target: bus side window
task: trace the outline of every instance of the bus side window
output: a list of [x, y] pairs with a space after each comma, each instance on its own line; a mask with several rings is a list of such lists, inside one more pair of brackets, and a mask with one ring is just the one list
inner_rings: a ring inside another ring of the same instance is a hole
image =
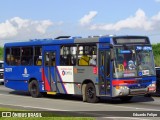
[[6, 56], [5, 60], [8, 65], [10, 65], [10, 56], [11, 58], [10, 52], [10, 48], [6, 48], [5, 52]]
[[36, 47], [34, 47], [34, 65], [38, 66], [42, 65], [42, 47], [40, 46]]
[[91, 66], [96, 65], [97, 61], [97, 57], [96, 59], [97, 55], [97, 48], [96, 44], [89, 44], [87, 45], [83, 44], [79, 46], [78, 47], [78, 51], [79, 65], [82, 66]]
[[38, 66], [42, 65], [42, 60], [38, 58], [36, 62], [37, 67]]
[[18, 59], [20, 60], [20, 51], [21, 51], [20, 47], [14, 47], [16, 48], [11, 48], [10, 62], [10, 65], [15, 66], [19, 65], [18, 64], [17, 58]]
[[53, 52], [51, 54], [51, 66], [56, 66], [56, 54], [57, 53]]
[[81, 66], [85, 65], [89, 65], [89, 61], [90, 59], [87, 55], [83, 55], [80, 59], [79, 61], [79, 65], [83, 65]]
[[22, 53], [21, 60], [21, 65], [27, 66], [30, 65], [34, 64], [33, 63], [33, 47], [22, 47], [21, 50], [21, 55]]
[[65, 65], [66, 64], [65, 61], [66, 63], [64, 56], [61, 55], [60, 58], [60, 65]]
[[77, 46], [75, 45], [71, 46], [73, 45], [69, 45], [65, 46], [61, 46], [60, 60], [60, 64], [63, 65], [69, 66], [76, 65], [76, 58]]
[[49, 53], [47, 51], [45, 54], [45, 66], [49, 66]]

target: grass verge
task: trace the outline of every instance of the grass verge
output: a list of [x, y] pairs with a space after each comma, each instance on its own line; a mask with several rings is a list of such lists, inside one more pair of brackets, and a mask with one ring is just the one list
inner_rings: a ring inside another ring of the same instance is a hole
[[[53, 114], [51, 115], [52, 117], [0, 117], [1, 120], [58, 120], [56, 119], [61, 120], [95, 120], [95, 118], [91, 117], [74, 117], [70, 116], [72, 117], [65, 115], [66, 116], [60, 115], [59, 115], [51, 113], [45, 113], [46, 115], [47, 116], [49, 115], [50, 116], [49, 114]], [[5, 108], [0, 107], [0, 113], [1, 115], [0, 116], [2, 116], [2, 112], [8, 112], [6, 111], [11, 112], [18, 112], [16, 111], [20, 112], [24, 112], [24, 113], [29, 111], [19, 110], [20, 109]]]

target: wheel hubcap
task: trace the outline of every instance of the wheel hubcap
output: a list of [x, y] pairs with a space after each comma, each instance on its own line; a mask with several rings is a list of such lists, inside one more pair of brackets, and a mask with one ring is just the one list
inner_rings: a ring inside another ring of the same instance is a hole
[[87, 91], [87, 95], [89, 98], [93, 98], [94, 94], [93, 88], [89, 88]]
[[36, 85], [32, 85], [32, 89], [31, 90], [33, 94], [36, 94], [37, 88], [36, 90]]

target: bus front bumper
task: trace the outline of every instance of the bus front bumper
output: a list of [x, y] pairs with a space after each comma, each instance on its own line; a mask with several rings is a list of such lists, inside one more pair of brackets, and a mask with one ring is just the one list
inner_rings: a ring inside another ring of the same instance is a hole
[[142, 95], [154, 93], [156, 92], [156, 85], [154, 84], [149, 85], [148, 87], [144, 88], [138, 88], [132, 89], [126, 86], [114, 86], [112, 89], [112, 97], [117, 97], [126, 96], [130, 95], [128, 96]]

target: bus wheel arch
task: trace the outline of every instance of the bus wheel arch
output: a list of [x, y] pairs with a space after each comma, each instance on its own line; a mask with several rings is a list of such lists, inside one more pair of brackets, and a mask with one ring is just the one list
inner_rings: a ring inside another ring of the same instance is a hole
[[29, 80], [28, 87], [30, 95], [35, 98], [40, 97], [41, 97], [40, 89], [39, 88], [39, 84], [37, 80], [33, 78]]
[[96, 95], [96, 89], [94, 83], [90, 80], [86, 79], [88, 80], [84, 80], [82, 84], [82, 88], [81, 86], [83, 101], [85, 102], [94, 103], [98, 102], [98, 97]]
[[28, 91], [30, 91], [30, 87], [29, 86], [30, 82], [32, 82], [34, 80], [38, 81], [37, 80], [36, 78], [30, 78], [28, 81]]

